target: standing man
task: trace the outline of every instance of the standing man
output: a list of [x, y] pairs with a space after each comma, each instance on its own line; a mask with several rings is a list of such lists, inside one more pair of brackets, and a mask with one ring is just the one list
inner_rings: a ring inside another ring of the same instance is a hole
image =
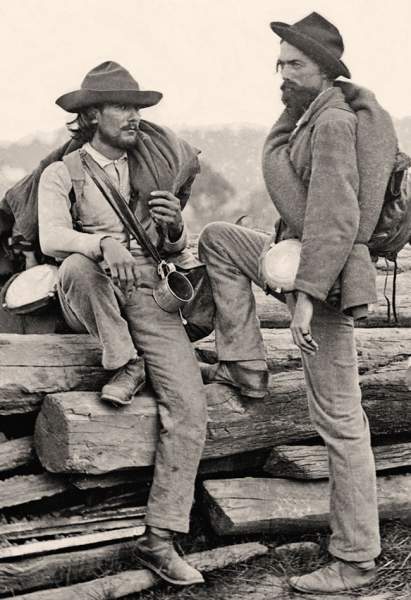
[[[325, 443], [328, 451], [330, 472], [330, 525], [332, 532], [329, 548], [333, 561], [313, 573], [291, 579], [291, 585], [301, 592], [322, 593], [339, 592], [363, 586], [376, 578], [375, 559], [380, 552], [375, 470], [367, 418], [362, 408], [353, 327], [354, 319], [365, 315], [368, 304], [376, 300], [375, 271], [366, 245], [378, 221], [387, 184], [396, 157], [396, 138], [390, 117], [379, 105], [371, 93], [348, 82], [335, 82], [337, 76], [350, 77], [348, 69], [342, 61], [343, 41], [337, 28], [315, 12], [293, 25], [275, 22], [270, 27], [282, 39], [277, 68], [282, 77], [282, 99], [286, 108], [266, 139], [263, 155], [263, 172], [268, 191], [281, 217], [280, 239], [297, 238], [303, 243], [294, 294], [286, 295], [292, 317], [291, 330], [294, 341], [301, 350], [311, 419]], [[200, 257], [207, 265], [217, 307], [216, 336], [219, 364], [204, 371], [204, 381], [231, 384], [247, 396], [261, 397], [267, 389], [264, 348], [256, 316], [251, 281], [264, 288], [259, 262], [273, 240], [262, 234], [227, 223], [214, 223], [205, 228], [200, 239]]]
[[[117, 63], [109, 61], [97, 66], [87, 74], [80, 89], [61, 96], [56, 103], [70, 113], [78, 113], [68, 127], [82, 147], [44, 169], [39, 186], [39, 235], [42, 252], [62, 261], [59, 271], [59, 294], [64, 315], [71, 328], [79, 332], [88, 332], [101, 343], [102, 363], [112, 376], [102, 391], [102, 400], [117, 406], [126, 406], [144, 385], [146, 370], [156, 393], [160, 423], [154, 473], [146, 514], [147, 533], [138, 541], [138, 559], [166, 581], [179, 585], [203, 582], [202, 575], [177, 555], [172, 542], [172, 532], [187, 532], [197, 470], [205, 440], [207, 412], [205, 395], [199, 367], [179, 313], [167, 313], [154, 302], [153, 290], [160, 281], [155, 262], [136, 241], [130, 239], [121, 221], [83, 167], [82, 159], [85, 155], [101, 167], [141, 221], [148, 236], [164, 258], [171, 257], [177, 263], [183, 259], [187, 236], [180, 211], [190, 195], [191, 185], [199, 169], [197, 151], [168, 130], [140, 119], [140, 109], [157, 104], [162, 96], [159, 92], [141, 90], [129, 72]], [[74, 229], [73, 222], [81, 222], [81, 231]]]

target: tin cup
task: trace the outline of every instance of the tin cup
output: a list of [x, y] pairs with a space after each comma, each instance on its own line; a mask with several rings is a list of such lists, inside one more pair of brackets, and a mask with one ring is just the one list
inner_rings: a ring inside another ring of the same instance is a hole
[[155, 289], [153, 289], [153, 296], [157, 304], [165, 311], [171, 313], [176, 312], [193, 299], [194, 295], [194, 289], [191, 283], [185, 275], [175, 270], [172, 270], [161, 280]]

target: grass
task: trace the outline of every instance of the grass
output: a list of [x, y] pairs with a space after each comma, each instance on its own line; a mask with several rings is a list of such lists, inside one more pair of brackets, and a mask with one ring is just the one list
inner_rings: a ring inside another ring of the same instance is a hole
[[[268, 554], [246, 563], [239, 564], [205, 575], [206, 585], [183, 588], [176, 588], [165, 584], [133, 596], [129, 596], [128, 600], [190, 600], [272, 600], [292, 600], [293, 594], [286, 591], [281, 595], [275, 585], [276, 577], [286, 577], [311, 571], [326, 563], [329, 558], [327, 553], [328, 535], [323, 532], [306, 534], [297, 538], [258, 536], [230, 539], [219, 539], [199, 531], [198, 525], [197, 530], [184, 543], [184, 552], [196, 552], [212, 547], [249, 541], [260, 541], [269, 547]], [[394, 600], [411, 600], [411, 525], [399, 522], [387, 522], [381, 528], [382, 552], [377, 561], [378, 577], [372, 585], [364, 589], [347, 594], [347, 599], [369, 596], [384, 592], [391, 592]], [[307, 558], [294, 553], [281, 560], [275, 555], [274, 547], [291, 541], [314, 541], [320, 545], [320, 553], [318, 557]]]

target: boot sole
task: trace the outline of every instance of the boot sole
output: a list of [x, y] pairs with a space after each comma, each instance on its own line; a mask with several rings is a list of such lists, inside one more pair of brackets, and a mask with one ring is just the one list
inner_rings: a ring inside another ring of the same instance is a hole
[[205, 366], [200, 366], [202, 378], [205, 385], [214, 383], [218, 384], [227, 385], [239, 391], [241, 395], [251, 398], [258, 399], [263, 399], [266, 395], [269, 389], [262, 390], [254, 389], [243, 387], [235, 382], [231, 380], [216, 376], [216, 369], [214, 365], [205, 364]]
[[245, 388], [239, 388], [240, 390], [240, 395], [256, 399], [263, 399], [266, 395], [268, 390], [252, 390]]
[[197, 584], [204, 583], [203, 577], [193, 580], [189, 581], [185, 580], [177, 580], [170, 577], [149, 562], [137, 555], [136, 558], [140, 563], [152, 571], [162, 579], [169, 583], [180, 586], [185, 586]]
[[[102, 400], [117, 407], [127, 406], [131, 404], [132, 402], [132, 396], [129, 400], [125, 401], [119, 399], [115, 396], [111, 396], [110, 394], [103, 394], [105, 395], [101, 395], [101, 400]], [[145, 381], [143, 381], [136, 389], [133, 394], [133, 396], [135, 395], [143, 389], [145, 385]]]
[[226, 385], [231, 387], [239, 391], [241, 395], [247, 397], [255, 399], [263, 399], [266, 395], [269, 389], [262, 390], [252, 389], [243, 387], [228, 380], [226, 380], [219, 378], [209, 382], [212, 383]]

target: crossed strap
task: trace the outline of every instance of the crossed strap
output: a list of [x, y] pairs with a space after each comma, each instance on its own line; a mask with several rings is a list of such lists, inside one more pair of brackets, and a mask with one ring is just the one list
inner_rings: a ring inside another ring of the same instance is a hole
[[113, 209], [130, 235], [147, 251], [159, 266], [165, 264], [157, 248], [152, 242], [145, 230], [141, 222], [130, 208], [125, 198], [114, 185], [110, 178], [102, 167], [86, 152], [81, 150], [80, 157], [85, 170], [89, 175], [99, 190]]

